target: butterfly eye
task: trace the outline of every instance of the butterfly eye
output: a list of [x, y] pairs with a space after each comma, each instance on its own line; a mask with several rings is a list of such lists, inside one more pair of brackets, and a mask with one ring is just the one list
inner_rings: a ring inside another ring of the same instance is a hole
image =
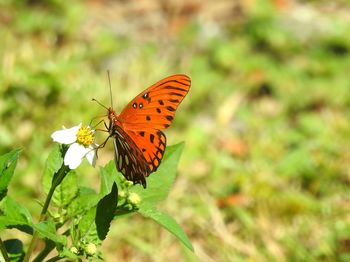
[[135, 108], [137, 108], [137, 103], [133, 103], [133, 108], [137, 109]]
[[147, 99], [148, 97], [148, 93], [145, 93], [143, 96], [143, 98]]
[[139, 105], [140, 110], [143, 106], [143, 104], [141, 102]]

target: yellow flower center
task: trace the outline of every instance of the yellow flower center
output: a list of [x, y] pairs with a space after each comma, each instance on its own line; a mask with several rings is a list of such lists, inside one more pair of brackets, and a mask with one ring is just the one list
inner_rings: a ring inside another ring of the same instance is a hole
[[91, 131], [91, 128], [87, 126], [81, 126], [77, 133], [77, 142], [82, 145], [87, 146], [91, 145], [93, 143], [94, 139], [94, 133], [92, 129]]

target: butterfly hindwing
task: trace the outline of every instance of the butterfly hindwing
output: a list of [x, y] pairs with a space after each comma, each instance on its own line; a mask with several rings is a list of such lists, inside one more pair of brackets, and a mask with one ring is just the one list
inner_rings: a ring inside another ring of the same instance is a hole
[[142, 153], [138, 147], [128, 134], [122, 129], [116, 125], [113, 135], [114, 139], [115, 159], [116, 168], [120, 172], [125, 176], [127, 180], [137, 183], [141, 184], [146, 188], [146, 182], [145, 178], [151, 173], [151, 170], [148, 163], [144, 157]]
[[157, 129], [158, 130], [168, 128], [173, 120], [177, 107], [188, 93], [191, 83], [190, 78], [185, 75], [173, 75], [160, 81], [148, 88], [133, 99], [124, 109], [118, 117], [126, 129], [131, 130]]
[[162, 131], [158, 130], [154, 130], [152, 131], [146, 131], [128, 132], [133, 141], [137, 144], [144, 157], [148, 164], [151, 172], [155, 172], [160, 164], [164, 154], [166, 146], [166, 137]]

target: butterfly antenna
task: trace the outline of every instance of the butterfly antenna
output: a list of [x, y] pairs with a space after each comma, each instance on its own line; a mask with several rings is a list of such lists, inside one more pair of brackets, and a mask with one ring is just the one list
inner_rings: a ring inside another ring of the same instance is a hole
[[111, 84], [110, 76], [110, 72], [111, 71], [107, 70], [107, 74], [109, 83], [110, 97], [111, 107], [114, 108], [113, 103], [112, 93]]
[[97, 102], [99, 105], [108, 110], [109, 109], [100, 102], [94, 98], [92, 98], [92, 101]]

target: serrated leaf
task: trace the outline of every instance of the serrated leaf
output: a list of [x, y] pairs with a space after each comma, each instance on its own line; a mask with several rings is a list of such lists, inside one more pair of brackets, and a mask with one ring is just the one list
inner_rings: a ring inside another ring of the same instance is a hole
[[155, 204], [165, 199], [166, 198], [175, 179], [177, 171], [177, 167], [180, 156], [184, 147], [184, 143], [179, 143], [179, 144], [167, 147], [164, 157], [161, 164], [158, 169], [155, 173], [150, 175], [147, 179], [147, 188], [145, 189], [139, 185], [133, 186], [130, 190], [130, 192], [134, 192], [138, 194], [141, 198], [141, 202], [151, 203]]
[[96, 225], [97, 233], [100, 240], [104, 240], [106, 237], [110, 227], [111, 221], [113, 220], [115, 212], [117, 207], [118, 195], [118, 189], [116, 183], [113, 183], [112, 189], [110, 193], [104, 196], [99, 202], [97, 206], [96, 213], [95, 221]]
[[79, 189], [78, 196], [70, 203], [67, 209], [67, 213], [68, 217], [73, 217], [79, 214], [82, 214], [86, 212], [92, 208], [92, 207], [96, 206], [100, 198], [100, 196], [93, 190], [88, 188], [84, 188], [82, 187], [80, 188]]
[[61, 154], [61, 150], [59, 145], [56, 145], [52, 151], [50, 153], [46, 161], [42, 180], [43, 186], [45, 193], [48, 193], [52, 185], [52, 180], [54, 175], [61, 167], [63, 163], [63, 159]]
[[152, 204], [143, 204], [138, 211], [139, 213], [145, 217], [153, 219], [153, 220], [166, 229], [181, 241], [189, 250], [194, 251], [194, 249], [190, 241], [187, 236], [183, 230], [172, 217], [165, 213], [156, 209]]
[[44, 221], [33, 225], [34, 228], [39, 234], [42, 238], [47, 238], [51, 240], [56, 243], [56, 244], [65, 246], [67, 241], [65, 237], [57, 234], [55, 224], [53, 221], [49, 220], [48, 221]]
[[115, 167], [114, 161], [110, 161], [110, 162], [100, 169], [100, 193], [101, 195], [105, 195], [109, 193], [112, 187], [114, 182], [117, 181], [117, 173]]
[[111, 192], [105, 196], [98, 202], [97, 206], [92, 207], [80, 220], [78, 224], [79, 233], [81, 239], [83, 239], [87, 243], [93, 243], [99, 245], [106, 236], [108, 232], [110, 224], [113, 219], [115, 210], [116, 210], [118, 193], [116, 184], [114, 182]]
[[4, 198], [7, 192], [7, 188], [13, 176], [14, 172], [17, 162], [17, 160], [21, 151], [20, 149], [15, 149], [17, 150], [12, 150], [12, 151], [1, 156], [0, 157], [0, 200]]
[[0, 203], [0, 209], [2, 214], [0, 217], [0, 229], [5, 228], [14, 227], [20, 225], [32, 225], [32, 219], [30, 214], [28, 210], [24, 207], [8, 196], [6, 196]]
[[77, 196], [78, 192], [78, 182], [77, 175], [75, 171], [71, 170], [65, 177], [61, 183], [60, 184], [56, 189], [53, 195], [53, 201], [56, 205], [60, 207], [64, 207], [66, 206]]
[[24, 255], [23, 247], [23, 243], [18, 239], [9, 239], [5, 241], [4, 240], [4, 245], [9, 257], [11, 261], [12, 262], [18, 262], [23, 261]]

